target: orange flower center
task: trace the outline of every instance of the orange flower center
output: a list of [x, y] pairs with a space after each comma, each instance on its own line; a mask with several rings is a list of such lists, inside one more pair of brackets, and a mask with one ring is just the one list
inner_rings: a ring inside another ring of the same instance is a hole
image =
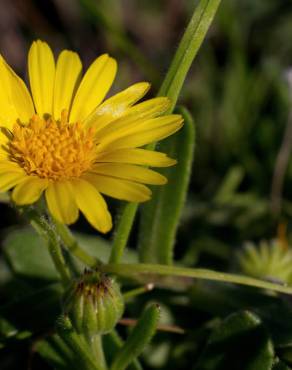
[[36, 175], [42, 178], [46, 178], [54, 180], [76, 177], [80, 177], [83, 173], [89, 169], [94, 161], [95, 155], [94, 129], [84, 129], [80, 123], [68, 123], [68, 113], [63, 110], [61, 120], [55, 121], [53, 118], [43, 119], [36, 115], [33, 116], [28, 124], [24, 125], [20, 123], [15, 123], [12, 133], [13, 135], [8, 148], [11, 160], [15, 161], [26, 171], [28, 175]]

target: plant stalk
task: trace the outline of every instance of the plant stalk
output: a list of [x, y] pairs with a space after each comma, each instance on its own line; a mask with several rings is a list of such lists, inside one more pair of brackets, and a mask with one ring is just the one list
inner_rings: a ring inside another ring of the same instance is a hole
[[231, 274], [205, 269], [196, 269], [156, 264], [112, 264], [104, 265], [101, 269], [105, 272], [130, 277], [145, 275], [151, 275], [151, 281], [156, 281], [153, 275], [162, 276], [176, 276], [185, 277], [208, 280], [225, 282], [226, 283], [231, 283], [265, 289], [287, 294], [292, 296], [292, 287], [277, 284], [262, 280], [241, 275]]
[[[171, 102], [171, 107], [167, 113], [172, 113], [182, 88], [185, 78], [213, 20], [219, 6], [221, 0], [201, 0], [199, 4], [195, 10], [186, 30], [181, 40], [172, 62], [159, 91], [157, 96], [166, 96], [170, 98]], [[114, 241], [114, 247], [111, 255], [110, 262], [118, 263], [127, 244], [137, 211], [138, 207], [137, 203], [131, 203], [126, 205], [118, 226]], [[155, 143], [148, 145], [147, 149], [155, 150]]]
[[61, 278], [63, 285], [66, 286], [70, 282], [71, 278], [71, 274], [65, 262], [64, 256], [63, 256], [59, 238], [55, 231], [53, 226], [47, 221], [45, 217], [39, 214], [36, 210], [30, 209], [29, 211], [24, 213], [29, 220], [32, 226], [40, 236], [46, 240], [48, 244], [48, 248], [53, 261], [56, 268]]

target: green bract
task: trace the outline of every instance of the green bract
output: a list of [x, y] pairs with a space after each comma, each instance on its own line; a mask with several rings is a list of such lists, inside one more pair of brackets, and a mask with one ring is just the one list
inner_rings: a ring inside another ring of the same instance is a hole
[[115, 326], [117, 322], [122, 316], [124, 309], [124, 302], [118, 285], [114, 280], [107, 276], [98, 272], [86, 270], [83, 276], [80, 277], [70, 288], [66, 296], [64, 303], [64, 311], [70, 318], [73, 326], [78, 333], [84, 333], [88, 336], [99, 334], [104, 334], [110, 332]]

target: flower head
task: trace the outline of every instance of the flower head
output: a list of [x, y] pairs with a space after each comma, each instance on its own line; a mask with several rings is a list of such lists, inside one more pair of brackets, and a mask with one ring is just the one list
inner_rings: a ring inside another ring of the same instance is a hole
[[274, 280], [284, 282], [291, 282], [292, 274], [292, 252], [290, 248], [284, 248], [281, 242], [277, 239], [269, 242], [263, 240], [257, 245], [251, 242], [246, 243], [245, 247], [238, 255], [239, 267], [244, 274], [258, 278]]
[[145, 82], [136, 83], [125, 90], [103, 101], [113, 82], [117, 67], [115, 60], [104, 53], [94, 61], [81, 80], [82, 64], [77, 54], [67, 50], [62, 51], [57, 60], [56, 64], [51, 50], [47, 44], [38, 40], [32, 44], [28, 57], [28, 70], [31, 94], [24, 83], [0, 56], [1, 109], [0, 114], [0, 191], [12, 190], [12, 198], [17, 205], [31, 204], [37, 201], [44, 192], [49, 211], [59, 221], [69, 225], [77, 220], [80, 209], [93, 227], [104, 233], [111, 229], [112, 223], [103, 194], [119, 199], [135, 202], [142, 202], [150, 199], [151, 191], [146, 185], [161, 185], [166, 183], [165, 177], [147, 167], [166, 167], [175, 164], [174, 160], [161, 153], [140, 148], [149, 143], [160, 140], [176, 132], [182, 125], [181, 115], [161, 115], [166, 112], [170, 103], [166, 97], [155, 98], [136, 104], [146, 93], [151, 85]]

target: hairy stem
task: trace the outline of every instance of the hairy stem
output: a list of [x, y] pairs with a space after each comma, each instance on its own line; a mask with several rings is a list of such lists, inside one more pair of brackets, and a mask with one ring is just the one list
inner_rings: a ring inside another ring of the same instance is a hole
[[31, 208], [28, 212], [25, 212], [25, 215], [29, 220], [31, 224], [38, 234], [46, 240], [48, 244], [48, 248], [56, 269], [60, 275], [61, 278], [64, 285], [67, 285], [71, 279], [71, 275], [69, 270], [65, 262], [64, 256], [63, 256], [61, 247], [60, 240], [54, 228], [44, 216], [39, 214], [37, 211]]
[[174, 276], [194, 278], [208, 280], [218, 281], [232, 283], [271, 290], [292, 295], [292, 287], [289, 287], [261, 280], [245, 276], [214, 271], [206, 269], [196, 269], [164, 265], [154, 264], [109, 264], [102, 267], [103, 271], [129, 277], [145, 275], [151, 275], [151, 281], [155, 281], [155, 277], [152, 275], [163, 276]]

